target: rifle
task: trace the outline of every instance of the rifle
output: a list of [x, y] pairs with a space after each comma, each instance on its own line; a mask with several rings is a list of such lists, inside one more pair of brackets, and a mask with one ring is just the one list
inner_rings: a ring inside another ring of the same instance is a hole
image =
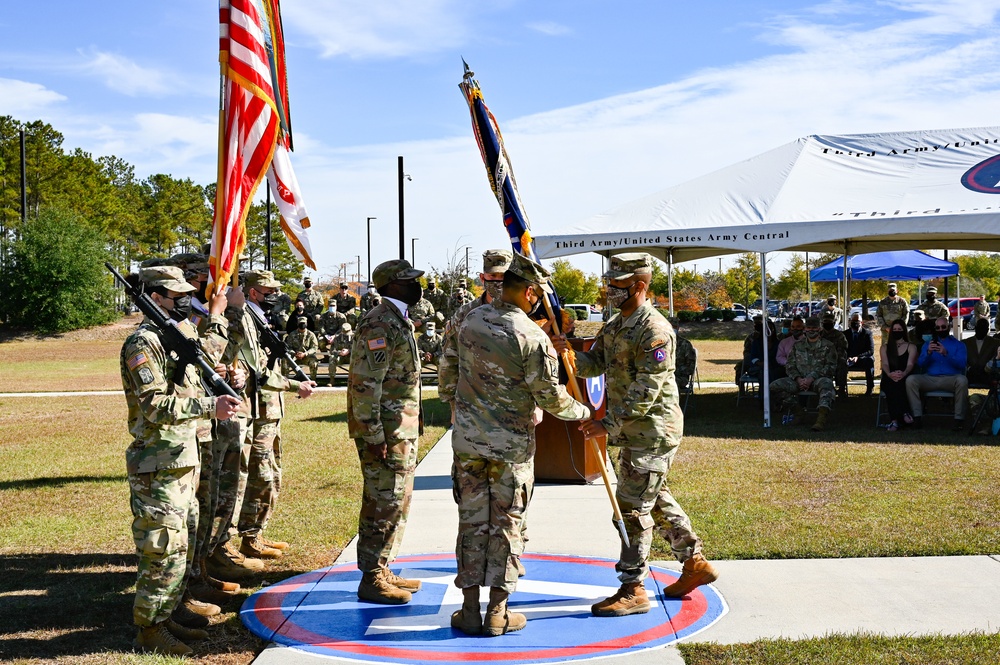
[[141, 287], [132, 285], [109, 263], [105, 261], [105, 266], [114, 276], [142, 313], [163, 331], [166, 341], [165, 346], [174, 351], [180, 359], [174, 378], [175, 383], [183, 378], [186, 366], [190, 364], [196, 365], [200, 372], [204, 386], [209, 393], [216, 397], [226, 395], [241, 399], [234, 389], [220, 376], [208, 362], [197, 340], [188, 337], [181, 331], [176, 322], [164, 313], [161, 309]]
[[278, 337], [258, 310], [248, 304], [245, 309], [250, 313], [258, 332], [261, 345], [267, 350], [269, 356], [268, 367], [273, 371], [276, 361], [280, 358], [288, 362], [293, 369], [297, 380], [307, 382], [312, 381], [295, 361], [294, 355], [283, 341]]

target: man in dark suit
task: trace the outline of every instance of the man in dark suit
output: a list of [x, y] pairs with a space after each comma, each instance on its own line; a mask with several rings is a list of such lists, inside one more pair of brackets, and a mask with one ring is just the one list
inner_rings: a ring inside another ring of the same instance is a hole
[[856, 313], [851, 315], [849, 328], [843, 332], [848, 342], [847, 357], [847, 365], [848, 371], [865, 371], [867, 387], [866, 396], [870, 396], [873, 390], [874, 382], [874, 346], [872, 334], [868, 329], [862, 326], [860, 314]]
[[1000, 345], [1000, 339], [989, 336], [990, 323], [988, 318], [980, 318], [976, 323], [974, 337], [963, 340], [967, 353], [967, 377], [970, 385], [989, 385], [992, 379], [986, 369], [986, 365], [992, 360], [996, 359]]

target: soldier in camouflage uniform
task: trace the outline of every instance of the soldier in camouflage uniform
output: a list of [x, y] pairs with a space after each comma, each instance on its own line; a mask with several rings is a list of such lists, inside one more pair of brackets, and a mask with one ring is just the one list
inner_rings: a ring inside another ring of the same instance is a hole
[[689, 389], [691, 385], [691, 380], [695, 373], [697, 362], [697, 353], [690, 341], [680, 335], [680, 324], [673, 318], [671, 322], [675, 329], [676, 344], [675, 363], [675, 381], [680, 393]]
[[[583, 424], [586, 437], [608, 436], [608, 444], [621, 446], [617, 495], [631, 545], [622, 544], [617, 569], [622, 584], [617, 593], [591, 607], [595, 616], [620, 616], [648, 612], [650, 607], [643, 581], [649, 572], [647, 560], [656, 519], [677, 560], [683, 563], [681, 578], [663, 590], [666, 597], [682, 597], [696, 587], [714, 581], [719, 574], [701, 554], [702, 542], [693, 530], [689, 518], [670, 493], [665, 480], [681, 440], [684, 424], [675, 377], [676, 338], [670, 323], [655, 310], [647, 299], [652, 273], [652, 257], [644, 252], [613, 256], [606, 274], [608, 304], [622, 311], [608, 321], [589, 352], [575, 352], [578, 377], [606, 376], [607, 408], [605, 419]], [[560, 352], [569, 348], [564, 338], [557, 339]]]
[[[525, 627], [525, 615], [509, 612], [506, 600], [516, 587], [519, 561], [523, 548], [520, 525], [531, 495], [534, 477], [535, 425], [540, 421], [542, 408], [564, 421], [589, 419], [591, 409], [571, 398], [559, 383], [558, 360], [550, 339], [526, 314], [550, 292], [548, 270], [518, 254], [504, 273], [502, 297], [467, 314], [458, 334], [459, 376], [455, 400], [453, 488], [459, 507], [459, 531], [456, 547], [458, 569], [455, 584], [464, 591], [464, 604], [452, 617], [452, 626], [470, 634], [499, 635]], [[480, 613], [479, 595], [481, 586], [491, 587], [485, 622]]]
[[[307, 276], [303, 281], [304, 289], [296, 296], [295, 301], [301, 300], [305, 306], [305, 313], [312, 318], [314, 324], [318, 324], [320, 316], [322, 315], [324, 308], [324, 295], [317, 290], [313, 288], [312, 280]], [[314, 326], [310, 326], [309, 330], [314, 330]]]
[[[253, 408], [252, 438], [246, 463], [247, 477], [238, 520], [238, 531], [241, 538], [240, 553], [249, 558], [279, 558], [289, 545], [285, 542], [266, 539], [263, 534], [276, 508], [281, 486], [281, 419], [284, 415], [284, 391], [297, 392], [299, 397], [306, 398], [312, 394], [315, 383], [288, 379], [277, 369], [269, 370], [267, 353], [260, 344], [258, 332], [248, 312], [243, 311], [240, 327], [245, 335], [239, 353], [251, 369], [249, 394]], [[269, 307], [280, 285], [270, 271], [254, 270], [246, 273], [244, 288], [247, 297], [246, 308], [257, 307], [260, 312]]]
[[926, 293], [926, 300], [917, 307], [918, 310], [923, 311], [925, 320], [930, 321], [934, 321], [939, 318], [943, 318], [950, 320], [950, 313], [947, 306], [942, 302], [937, 300], [937, 288], [932, 286], [927, 288]]
[[428, 321], [425, 325], [425, 333], [419, 337], [417, 341], [419, 350], [421, 354], [421, 360], [422, 364], [432, 364], [437, 366], [442, 351], [443, 341], [443, 337], [436, 332], [436, 324], [432, 321]]
[[349, 435], [355, 439], [363, 477], [363, 487], [357, 543], [357, 558], [362, 577], [357, 593], [359, 599], [382, 604], [401, 604], [409, 602], [412, 593], [420, 589], [420, 581], [400, 578], [388, 568], [400, 548], [410, 506], [417, 455], [420, 407], [420, 363], [412, 325], [406, 317], [406, 309], [420, 301], [421, 287], [417, 279], [423, 272], [412, 268], [407, 261], [401, 259], [383, 262], [373, 272], [373, 281], [383, 298], [382, 303], [367, 313], [358, 324], [351, 353], [347, 405]]
[[773, 403], [781, 403], [787, 415], [782, 424], [800, 423], [805, 411], [798, 401], [799, 392], [807, 390], [818, 392], [819, 398], [819, 412], [812, 429], [818, 431], [824, 429], [836, 395], [836, 391], [833, 379], [837, 364], [837, 351], [831, 342], [821, 336], [820, 320], [816, 317], [809, 317], [806, 321], [805, 336], [793, 345], [786, 364], [786, 376], [771, 382], [770, 387]]
[[362, 315], [368, 312], [381, 302], [381, 297], [373, 285], [369, 285], [368, 289], [365, 294], [362, 295], [360, 302], [360, 307]]
[[292, 307], [293, 302], [290, 295], [282, 292], [278, 291], [274, 304], [267, 313], [267, 319], [272, 325], [275, 331], [281, 336], [281, 331], [284, 331], [288, 321]]
[[351, 351], [353, 344], [354, 336], [351, 324], [344, 322], [339, 332], [331, 338], [329, 349], [329, 356], [328, 369], [331, 385], [337, 371], [339, 365], [347, 365], [350, 361]]
[[340, 292], [333, 297], [338, 312], [342, 313], [349, 317], [357, 306], [357, 299], [349, 292], [349, 288], [347, 282], [340, 282]]
[[408, 317], [413, 324], [416, 333], [424, 333], [424, 324], [428, 321], [433, 320], [436, 311], [430, 301], [425, 298], [421, 298], [419, 302], [408, 308]]
[[[299, 317], [296, 330], [288, 334], [285, 340], [288, 349], [294, 353], [297, 364], [308, 366], [310, 373], [310, 378], [314, 383], [317, 378], [319, 359], [319, 342], [315, 334], [308, 329], [308, 317]], [[290, 366], [285, 371], [290, 371]]]
[[[986, 299], [986, 295], [981, 295], [979, 301], [975, 304], [973, 312], [974, 318], [974, 323], [978, 323], [978, 320], [985, 319], [989, 325], [989, 319], [991, 312], [990, 306]], [[987, 331], [989, 328], [987, 325]]]
[[889, 283], [887, 297], [881, 300], [876, 311], [876, 320], [881, 330], [881, 344], [886, 344], [889, 338], [889, 329], [893, 321], [901, 320], [905, 326], [909, 323], [909, 303], [897, 294], [897, 287], [896, 283]]
[[834, 379], [838, 394], [843, 397], [847, 397], [847, 373], [848, 369], [847, 362], [848, 342], [844, 334], [834, 328], [835, 322], [834, 316], [828, 313], [821, 316], [821, 337], [831, 342], [837, 352], [837, 360]]
[[[133, 516], [132, 531], [139, 559], [133, 617], [139, 630], [135, 643], [138, 648], [173, 655], [191, 654], [191, 649], [177, 639], [204, 639], [206, 632], [183, 627], [172, 618], [180, 602], [193, 551], [189, 544], [189, 525], [197, 523], [198, 504], [195, 495], [199, 472], [198, 423], [214, 416], [221, 420], [229, 418], [238, 406], [240, 400], [226, 396], [217, 398], [206, 395], [196, 366], [188, 365], [181, 376], [160, 329], [147, 318], [125, 341], [120, 356], [122, 382], [128, 408], [128, 428], [134, 439], [126, 453]], [[181, 270], [172, 266], [143, 267], [139, 276], [154, 302], [174, 319], [184, 333], [195, 339], [198, 334], [186, 319], [190, 313], [190, 294], [195, 289], [185, 281]], [[225, 345], [225, 319], [215, 315], [210, 323], [212, 335]], [[213, 302], [213, 312], [220, 312], [225, 305], [224, 295]]]
[[328, 351], [333, 337], [339, 333], [342, 327], [347, 321], [347, 317], [343, 314], [337, 311], [335, 303], [331, 303], [325, 313], [321, 316], [317, 333], [321, 351]]
[[440, 312], [444, 313], [447, 309], [448, 305], [448, 296], [442, 289], [438, 289], [435, 278], [428, 279], [428, 287], [424, 292], [424, 296], [431, 304], [436, 312]]
[[446, 316], [450, 318], [451, 316], [465, 305], [474, 300], [474, 296], [468, 291], [468, 280], [461, 279], [457, 282], [456, 287], [449, 300]]
[[834, 327], [839, 330], [843, 329], [845, 323], [844, 310], [837, 306], [837, 296], [830, 294], [825, 303], [820, 309], [819, 314], [820, 318], [827, 315], [832, 315], [834, 322]]
[[480, 297], [471, 301], [455, 312], [447, 322], [444, 331], [441, 355], [438, 362], [438, 376], [439, 398], [454, 409], [454, 397], [458, 379], [458, 354], [457, 333], [468, 314], [474, 309], [489, 303], [494, 299], [499, 299], [502, 292], [503, 276], [512, 259], [512, 251], [503, 249], [492, 249], [483, 253], [483, 271], [479, 274], [485, 289]]

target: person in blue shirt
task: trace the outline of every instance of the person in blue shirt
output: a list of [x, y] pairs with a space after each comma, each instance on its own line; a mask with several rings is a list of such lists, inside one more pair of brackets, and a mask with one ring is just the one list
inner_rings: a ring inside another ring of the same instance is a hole
[[907, 396], [916, 425], [920, 427], [923, 408], [921, 393], [936, 390], [954, 392], [954, 428], [957, 432], [963, 429], [966, 407], [968, 400], [968, 381], [965, 375], [967, 356], [965, 345], [951, 336], [948, 318], [942, 317], [934, 321], [934, 335], [930, 341], [924, 342], [916, 363], [923, 373], [910, 375], [906, 380]]

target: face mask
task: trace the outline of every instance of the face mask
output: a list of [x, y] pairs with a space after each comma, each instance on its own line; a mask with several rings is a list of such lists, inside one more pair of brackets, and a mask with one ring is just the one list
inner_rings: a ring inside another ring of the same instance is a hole
[[607, 299], [609, 304], [616, 309], [620, 309], [622, 304], [630, 298], [629, 287], [623, 288], [609, 285], [607, 288]]
[[936, 296], [932, 295], [928, 295], [927, 298], [928, 302], [933, 302], [936, 300]]
[[935, 330], [935, 337], [938, 339], [944, 339], [950, 336], [950, 330], [938, 331], [940, 330]]
[[986, 338], [988, 334], [988, 330], [983, 330], [979, 329], [981, 330], [976, 330], [975, 334], [975, 338], [979, 340], [985, 339]]
[[301, 322], [297, 324], [298, 329], [301, 330], [305, 330], [307, 327], [307, 323], [305, 322]]
[[372, 295], [376, 294], [377, 291], [375, 287], [369, 287], [368, 289], [368, 293]]
[[272, 308], [278, 304], [278, 297], [277, 293], [274, 292], [263, 295], [261, 303], [262, 305], [268, 308]]
[[861, 326], [860, 322], [858, 321], [852, 321], [850, 325], [850, 327], [854, 330], [859, 330]]
[[409, 306], [414, 306], [422, 298], [422, 288], [419, 282], [414, 281], [412, 282], [403, 284], [401, 290], [400, 299]]
[[431, 338], [435, 336], [435, 330], [433, 329], [428, 329], [426, 333], [427, 338]]
[[833, 299], [828, 299], [827, 302], [827, 304], [832, 306], [835, 304], [835, 300]]
[[790, 331], [790, 329], [786, 327], [782, 327], [781, 331], [783, 335], [788, 335]]
[[890, 332], [890, 337], [895, 340], [905, 339], [906, 334], [905, 331], [898, 330], [894, 330]]
[[171, 318], [176, 321], [180, 322], [188, 318], [191, 312], [192, 306], [192, 299], [190, 295], [184, 295], [172, 298], [173, 308], [169, 312]]
[[538, 316], [543, 307], [542, 298], [540, 297], [531, 305], [531, 309], [527, 313], [530, 318], [534, 318]]
[[802, 330], [796, 330], [792, 332], [792, 336], [796, 339], [798, 339], [802, 337], [804, 331]]
[[835, 324], [831, 321], [824, 321], [822, 324], [823, 329], [828, 330], [833, 330]]
[[896, 291], [892, 290], [891, 290], [888, 292], [888, 296], [892, 298], [896, 296]]
[[928, 333], [922, 335], [922, 340], [925, 342], [929, 342], [933, 339], [933, 335]]
[[334, 313], [335, 311], [335, 307], [332, 307], [332, 306], [328, 308], [328, 312], [330, 313]]
[[813, 341], [819, 338], [820, 332], [814, 329], [805, 331], [805, 334], [808, 340]]
[[502, 280], [487, 280], [483, 282], [485, 290], [489, 295], [492, 300], [498, 300], [501, 298], [503, 289], [503, 284]]

